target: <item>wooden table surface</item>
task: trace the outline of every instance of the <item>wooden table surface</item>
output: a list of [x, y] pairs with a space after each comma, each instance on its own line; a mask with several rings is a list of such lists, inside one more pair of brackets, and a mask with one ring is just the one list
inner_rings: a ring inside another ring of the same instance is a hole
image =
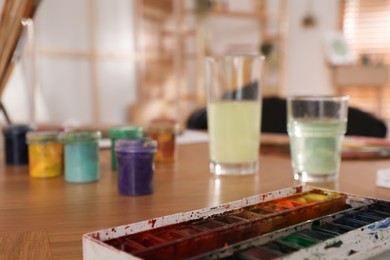
[[[86, 184], [74, 184], [66, 183], [63, 177], [46, 179], [29, 178], [27, 166], [5, 166], [2, 152], [0, 157], [0, 259], [82, 259], [82, 234], [126, 224], [160, 216], [212, 206], [261, 193], [284, 188], [294, 185], [289, 157], [260, 155], [260, 173], [250, 176], [228, 177], [215, 177], [209, 173], [207, 143], [178, 145], [178, 160], [174, 163], [156, 164], [155, 175], [155, 193], [149, 196], [129, 197], [117, 195], [116, 173], [110, 169], [111, 165], [110, 150], [102, 149], [100, 154], [101, 178], [99, 182]], [[374, 185], [377, 169], [390, 167], [390, 159], [369, 160], [346, 160], [342, 162], [339, 182], [335, 184], [316, 185], [322, 187], [336, 189], [340, 191], [390, 200], [390, 189], [379, 188]]]

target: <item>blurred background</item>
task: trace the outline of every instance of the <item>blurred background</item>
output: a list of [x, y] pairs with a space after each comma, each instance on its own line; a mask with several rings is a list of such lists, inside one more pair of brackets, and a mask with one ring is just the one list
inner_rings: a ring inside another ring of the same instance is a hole
[[[388, 80], [388, 66], [390, 55], [390, 2], [385, 0], [203, 0], [43, 0], [39, 1], [27, 0], [4, 1], [0, 2], [2, 10], [2, 25], [15, 14], [8, 11], [10, 3], [34, 2], [36, 9], [31, 19], [24, 19], [21, 32], [11, 62], [14, 66], [7, 80], [1, 87], [1, 101], [12, 123], [25, 122], [63, 124], [75, 126], [92, 125], [146, 124], [156, 117], [167, 117], [175, 119], [184, 127], [188, 116], [197, 109], [205, 106], [205, 94], [203, 80], [203, 61], [205, 56], [238, 53], [260, 53], [266, 56], [262, 87], [264, 96], [284, 97], [291, 94], [334, 94], [338, 93], [350, 95], [351, 104], [388, 122], [390, 118], [390, 91]], [[9, 36], [1, 29], [0, 35], [3, 40]], [[1, 112], [0, 120], [5, 125], [6, 117]]]

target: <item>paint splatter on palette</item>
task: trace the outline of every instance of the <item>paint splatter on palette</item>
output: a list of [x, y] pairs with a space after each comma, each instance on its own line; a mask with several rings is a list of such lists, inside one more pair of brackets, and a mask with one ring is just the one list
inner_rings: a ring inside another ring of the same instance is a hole
[[181, 259], [185, 258], [198, 259], [272, 259], [281, 257], [285, 259], [328, 258], [369, 257], [390, 249], [388, 241], [390, 237], [390, 202], [306, 186], [299, 186], [247, 198], [208, 209], [204, 209], [167, 216], [118, 227], [86, 234], [83, 237], [84, 259], [106, 259], [110, 257], [117, 259]]

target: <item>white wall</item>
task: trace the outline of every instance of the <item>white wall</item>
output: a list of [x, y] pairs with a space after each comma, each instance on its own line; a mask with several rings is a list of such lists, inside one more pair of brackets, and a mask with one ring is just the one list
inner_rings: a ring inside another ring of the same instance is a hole
[[[287, 36], [285, 88], [282, 94], [329, 94], [333, 93], [328, 68], [325, 61], [323, 45], [325, 32], [337, 29], [339, 0], [294, 0], [288, 1], [288, 24], [289, 28]], [[81, 124], [93, 122], [93, 109], [91, 93], [91, 65], [86, 58], [71, 59], [44, 56], [39, 59], [39, 68], [38, 81], [41, 87], [38, 98], [37, 114], [39, 122], [54, 122], [61, 123], [69, 121]], [[87, 29], [88, 19], [87, 0], [45, 0], [40, 7], [36, 21], [37, 41], [38, 48], [50, 50], [54, 48], [66, 50], [88, 51], [89, 41]], [[98, 63], [98, 87], [100, 95], [99, 101], [101, 108], [99, 114], [103, 123], [118, 124], [128, 122], [127, 107], [136, 100], [136, 85], [135, 62], [128, 61], [120, 60], [103, 60]], [[98, 0], [97, 11], [98, 16], [96, 37], [98, 50], [104, 53], [111, 52], [131, 52], [134, 42], [134, 29], [130, 15], [132, 1], [126, 0]], [[23, 75], [23, 67], [17, 67], [4, 93], [3, 101], [12, 119], [17, 122], [27, 122], [29, 118], [28, 96], [26, 89], [29, 81]], [[246, 31], [241, 27], [247, 27], [258, 32], [258, 28], [253, 22], [243, 21], [238, 27], [237, 38], [241, 38], [241, 42], [258, 41], [258, 37], [251, 35], [243, 36]], [[315, 27], [307, 28], [302, 27], [301, 22], [311, 3], [313, 13], [318, 21]], [[221, 39], [226, 39], [226, 34], [231, 28], [225, 28], [220, 31], [214, 31], [213, 35], [217, 47], [221, 44]], [[227, 26], [220, 20], [215, 22], [221, 26]], [[231, 0], [235, 3], [240, 0]], [[116, 37], [123, 34], [122, 38]], [[253, 46], [259, 45], [255, 42]]]
[[[286, 68], [285, 89], [284, 94], [289, 95], [333, 94], [331, 79], [326, 61], [324, 47], [325, 35], [330, 31], [337, 30], [339, 10], [339, 0], [294, 0], [288, 2], [288, 26], [289, 26], [287, 39], [286, 60]], [[308, 28], [302, 27], [302, 19], [310, 7], [317, 20], [316, 26]]]
[[[101, 123], [110, 124], [120, 124], [129, 121], [128, 106], [136, 100], [136, 62], [133, 58], [135, 43], [133, 0], [95, 0], [95, 18], [91, 17], [88, 0], [46, 0], [41, 2], [35, 17], [35, 39], [27, 44], [34, 42], [38, 54], [36, 75], [38, 91], [36, 115], [36, 122], [68, 124], [77, 125], [94, 123], [94, 92], [98, 92], [97, 101], [101, 111], [97, 111]], [[13, 122], [30, 122], [31, 117], [29, 102], [32, 98], [28, 93], [31, 81], [27, 74], [31, 74], [31, 61], [26, 61], [31, 55], [31, 46], [27, 45], [25, 49], [25, 56], [17, 65], [3, 96], [3, 101]], [[92, 27], [91, 20], [95, 21]], [[95, 58], [97, 63], [92, 64]], [[92, 80], [96, 75], [96, 81]]]

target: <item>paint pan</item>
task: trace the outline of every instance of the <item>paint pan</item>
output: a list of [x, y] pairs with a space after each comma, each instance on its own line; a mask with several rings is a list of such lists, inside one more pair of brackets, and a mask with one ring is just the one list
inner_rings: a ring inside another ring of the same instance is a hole
[[243, 210], [245, 211], [242, 211], [238, 213], [233, 215], [233, 216], [238, 217], [244, 219], [257, 219], [262, 217], [262, 215], [256, 213], [251, 211]]
[[185, 235], [181, 233], [178, 233], [173, 230], [169, 230], [161, 232], [155, 234], [155, 236], [160, 237], [166, 240], [170, 241], [185, 237]]
[[[152, 230], [147, 234], [142, 234], [142, 243], [136, 239], [128, 238], [139, 243], [146, 249], [130, 253], [137, 256], [146, 258], [169, 253], [166, 257], [174, 257], [181, 256], [186, 257], [202, 253], [209, 251], [245, 240], [314, 218], [329, 214], [346, 208], [346, 197], [340, 193], [330, 192], [324, 192], [320, 190], [314, 190], [301, 194], [282, 198], [235, 210], [229, 211], [221, 215], [213, 216], [206, 219], [183, 223], [180, 227], [174, 226], [169, 230], [162, 232], [158, 230]], [[154, 240], [149, 239], [149, 236], [155, 236], [164, 239], [166, 241]], [[303, 196], [305, 201], [310, 201], [310, 203], [303, 203]], [[156, 246], [155, 241], [158, 241], [160, 245]], [[106, 242], [110, 245], [110, 240]], [[283, 240], [278, 243], [283, 244]]]
[[227, 216], [217, 216], [213, 218], [215, 220], [219, 222], [222, 222], [228, 224], [232, 224], [245, 221], [247, 220], [234, 216], [230, 216], [226, 215]]
[[279, 242], [296, 247], [303, 248], [309, 247], [316, 244], [320, 242], [322, 240], [313, 239], [308, 237], [300, 236], [300, 235], [296, 233], [292, 233], [294, 234], [291, 234], [278, 240]]
[[361, 221], [353, 218], [348, 217], [350, 216], [346, 216], [341, 218], [340, 218], [334, 221], [335, 224], [339, 224], [345, 226], [350, 227], [354, 229], [362, 227], [370, 223], [368, 222]]
[[113, 231], [109, 229], [84, 235], [83, 243], [86, 260], [94, 259], [99, 256], [100, 247], [104, 246], [104, 253], [111, 252], [114, 260], [117, 256], [128, 260], [135, 257], [149, 259], [267, 259], [282, 257], [288, 259], [308, 259], [320, 255], [326, 258], [349, 258], [352, 252], [355, 258], [369, 258], [382, 250], [389, 249], [390, 229], [388, 224], [390, 215], [390, 203], [384, 201], [337, 192], [302, 186], [281, 191], [258, 195], [235, 202], [207, 209], [182, 213], [118, 227]]
[[228, 225], [225, 223], [210, 219], [207, 220], [199, 221], [198, 221], [192, 224], [198, 228], [207, 230], [211, 230], [219, 228], [223, 226], [224, 226]]
[[227, 259], [231, 259], [250, 260], [259, 259], [273, 259], [278, 257], [282, 255], [281, 253], [264, 248], [255, 247], [251, 247], [247, 249], [240, 252], [235, 253], [235, 255]]
[[336, 236], [336, 234], [327, 232], [323, 232], [316, 230], [310, 229], [306, 229], [298, 232], [297, 233], [299, 236], [306, 237], [316, 240], [323, 241], [332, 238]]
[[375, 217], [378, 217], [382, 219], [385, 218], [390, 217], [390, 214], [389, 214], [385, 212], [379, 211], [372, 209], [365, 211], [364, 214], [367, 215]]
[[249, 210], [252, 212], [254, 212], [260, 215], [266, 216], [277, 212], [277, 211], [269, 209], [259, 208], [254, 208]]
[[318, 230], [322, 232], [328, 232], [339, 235], [343, 234], [349, 231], [353, 230], [353, 228], [341, 225], [329, 223], [327, 223], [318, 227], [314, 228], [314, 230]]
[[365, 211], [361, 212], [360, 212], [357, 214], [350, 215], [349, 217], [357, 220], [366, 222], [367, 223], [372, 223], [384, 219], [379, 217], [378, 217], [368, 214], [365, 213]]
[[272, 252], [276, 252], [276, 254], [284, 255], [287, 254], [297, 251], [301, 248], [293, 245], [291, 245], [287, 244], [280, 241], [272, 241], [260, 247], [259, 248], [271, 251]]
[[[228, 259], [233, 255], [239, 259], [255, 259], [254, 256], [257, 255], [259, 260], [265, 253], [274, 254], [274, 256], [269, 255], [269, 259], [290, 254], [300, 249], [313, 247], [329, 239], [336, 239], [329, 242], [326, 246], [337, 247], [343, 243], [337, 238], [339, 235], [358, 230], [371, 223], [385, 219], [386, 217], [380, 218], [366, 215], [366, 211], [372, 211], [372, 209], [387, 209], [380, 203], [369, 206], [370, 210], [365, 206], [341, 213], [337, 213], [332, 216], [326, 216], [321, 219], [311, 221], [311, 224], [307, 223], [301, 224], [299, 226], [307, 225], [304, 229], [296, 231], [297, 226], [288, 228], [284, 231], [286, 234], [281, 236], [273, 233], [244, 241], [236, 244], [231, 245], [226, 249], [210, 253], [208, 258], [203, 255], [195, 259], [214, 258], [224, 258]], [[268, 237], [272, 237], [270, 242], [266, 242]], [[222, 256], [221, 252], [223, 251], [226, 253]]]
[[163, 239], [152, 235], [150, 234], [140, 236], [131, 238], [130, 240], [136, 243], [141, 245], [146, 248], [148, 247], [152, 247], [152, 246], [164, 243], [167, 241]]
[[380, 201], [382, 202], [378, 202], [374, 204], [373, 208], [374, 208], [379, 211], [384, 212], [386, 212], [390, 217], [390, 203], [388, 202]]
[[199, 234], [205, 232], [204, 230], [199, 228], [189, 226], [186, 226], [173, 230], [175, 232], [183, 235], [184, 236], [191, 236]]

